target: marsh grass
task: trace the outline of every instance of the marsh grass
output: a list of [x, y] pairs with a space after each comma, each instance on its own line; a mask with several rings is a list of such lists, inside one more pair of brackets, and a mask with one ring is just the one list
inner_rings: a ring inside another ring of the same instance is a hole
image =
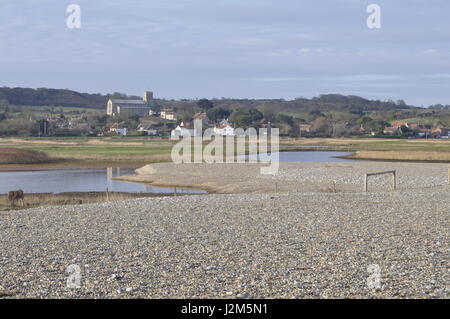
[[[171, 155], [172, 147], [178, 142], [167, 139], [143, 137], [117, 138], [106, 137], [102, 138], [72, 137], [74, 138], [0, 138], [0, 150], [14, 149], [12, 156], [6, 155], [5, 151], [0, 152], [0, 165], [23, 164], [31, 164], [47, 166], [52, 164], [56, 167], [65, 166], [96, 166], [101, 165], [122, 166], [126, 165], [136, 166], [159, 162], [166, 162], [171, 161]], [[350, 158], [361, 159], [417, 161], [450, 161], [450, 141], [444, 140], [429, 140], [419, 139], [415, 140], [397, 139], [351, 138], [305, 138], [293, 139], [285, 138], [280, 140], [280, 151], [334, 151], [355, 152]], [[320, 145], [329, 147], [321, 149], [314, 148], [308, 149], [303, 146], [313, 146]], [[301, 148], [283, 147], [291, 144], [302, 146]], [[32, 151], [41, 153], [25, 153], [25, 151]], [[202, 147], [209, 143], [205, 142]]]
[[450, 152], [446, 151], [385, 151], [358, 151], [353, 154], [345, 157], [350, 159], [373, 160], [388, 160], [395, 161], [432, 162], [450, 162]]
[[0, 164], [30, 164], [43, 163], [47, 163], [51, 162], [51, 158], [46, 154], [42, 152], [31, 150], [27, 150], [11, 148], [0, 148]]
[[431, 139], [427, 140], [423, 139], [412, 139], [414, 140], [400, 139], [350, 138], [346, 139], [330, 138], [305, 138], [303, 139], [287, 139], [282, 141], [282, 144], [292, 144], [305, 146], [312, 145], [328, 146], [327, 148], [321, 149], [295, 149], [295, 151], [305, 151], [309, 150], [320, 151], [341, 151], [354, 153], [344, 158], [367, 160], [388, 160], [399, 161], [450, 162], [450, 140]]
[[[10, 139], [0, 139], [0, 147], [13, 148], [18, 150], [38, 152], [46, 154], [48, 158], [52, 159], [55, 166], [81, 166], [101, 164], [124, 165], [130, 165], [169, 161], [172, 147], [175, 143], [169, 140], [153, 139], [117, 139], [107, 138], [103, 139], [95, 138], [73, 138], [55, 139], [51, 138], [39, 139], [20, 139], [16, 138]], [[16, 156], [5, 161], [0, 161], [0, 164], [35, 164], [48, 162], [49, 161], [22, 160], [27, 157]]]

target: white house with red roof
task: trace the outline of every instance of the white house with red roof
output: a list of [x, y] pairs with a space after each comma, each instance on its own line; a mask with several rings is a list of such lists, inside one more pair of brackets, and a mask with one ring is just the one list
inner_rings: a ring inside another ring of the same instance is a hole
[[230, 123], [226, 122], [222, 122], [221, 124], [215, 126], [213, 130], [215, 134], [223, 136], [233, 136], [235, 135], [234, 128]]

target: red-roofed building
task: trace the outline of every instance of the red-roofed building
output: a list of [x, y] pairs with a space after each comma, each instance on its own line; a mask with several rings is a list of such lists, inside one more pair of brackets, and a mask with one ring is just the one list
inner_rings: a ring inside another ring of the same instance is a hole
[[225, 136], [234, 136], [235, 134], [233, 126], [229, 123], [225, 123], [214, 127], [214, 133], [218, 135]]

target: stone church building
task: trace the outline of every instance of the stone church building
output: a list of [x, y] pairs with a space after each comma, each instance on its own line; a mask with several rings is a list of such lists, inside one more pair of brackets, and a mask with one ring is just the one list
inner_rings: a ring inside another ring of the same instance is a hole
[[153, 99], [153, 92], [145, 92], [142, 100], [138, 99], [109, 99], [107, 103], [107, 115], [113, 116], [117, 116], [121, 115], [130, 116], [139, 115], [137, 116], [152, 115]]

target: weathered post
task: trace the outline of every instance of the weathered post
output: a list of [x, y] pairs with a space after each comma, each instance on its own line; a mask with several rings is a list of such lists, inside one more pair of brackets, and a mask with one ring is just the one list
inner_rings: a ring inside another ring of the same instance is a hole
[[393, 189], [396, 190], [397, 188], [397, 179], [396, 172], [394, 169], [393, 174]]
[[450, 168], [448, 168], [448, 183], [450, 186]]
[[177, 194], [177, 189], [178, 188], [174, 187], [174, 195], [176, 198]]
[[368, 190], [368, 174], [365, 174], [364, 179], [364, 192], [367, 192]]

